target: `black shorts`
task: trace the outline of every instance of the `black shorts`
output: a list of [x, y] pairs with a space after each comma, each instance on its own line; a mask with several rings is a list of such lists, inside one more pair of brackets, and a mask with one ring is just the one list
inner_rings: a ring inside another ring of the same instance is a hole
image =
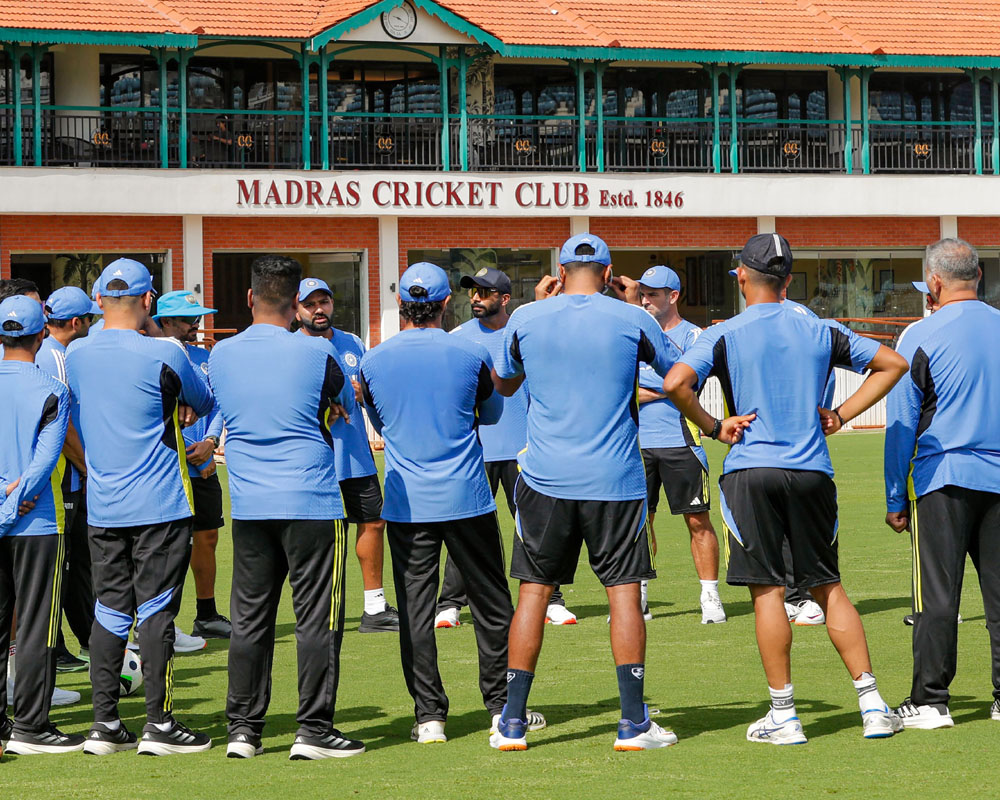
[[191, 477], [194, 505], [193, 530], [198, 531], [216, 530], [224, 527], [222, 489], [217, 472], [207, 478], [201, 477]]
[[725, 546], [727, 565], [727, 584], [739, 585], [785, 586], [787, 578], [782, 550], [786, 538], [791, 550], [793, 586], [804, 588], [839, 582], [837, 492], [833, 480], [824, 473], [816, 471], [800, 471], [772, 468], [753, 468], [725, 474], [720, 479], [720, 506], [726, 529]]
[[700, 460], [689, 447], [642, 449], [646, 477], [648, 510], [652, 513], [656, 511], [661, 487], [665, 492], [671, 513], [675, 515], [707, 512], [710, 508], [710, 491], [708, 481], [708, 473]]
[[345, 479], [339, 482], [347, 522], [358, 524], [380, 521], [383, 505], [383, 497], [377, 474], [368, 476]]
[[586, 541], [591, 568], [604, 586], [623, 585], [656, 577], [649, 540], [645, 500], [605, 501], [570, 500], [550, 497], [530, 488], [522, 478], [516, 483], [515, 498], [517, 508], [516, 533], [511, 562], [511, 578], [549, 585], [572, 584], [582, 545]]

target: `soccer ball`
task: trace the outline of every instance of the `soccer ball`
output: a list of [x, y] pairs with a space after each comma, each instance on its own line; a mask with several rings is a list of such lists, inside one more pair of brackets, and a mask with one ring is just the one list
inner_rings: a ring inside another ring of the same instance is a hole
[[142, 667], [141, 660], [138, 654], [127, 650], [125, 654], [122, 668], [120, 676], [120, 687], [122, 696], [128, 696], [134, 694], [143, 683]]

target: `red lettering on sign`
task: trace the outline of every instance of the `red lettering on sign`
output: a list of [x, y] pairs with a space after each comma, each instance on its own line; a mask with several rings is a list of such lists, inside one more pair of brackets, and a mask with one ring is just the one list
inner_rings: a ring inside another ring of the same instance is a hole
[[272, 181], [264, 201], [264, 205], [270, 205], [268, 204], [282, 205], [282, 203], [279, 190], [276, 184], [276, 182]]
[[323, 204], [321, 193], [322, 191], [322, 184], [316, 180], [308, 180], [306, 183], [306, 198], [305, 205], [309, 207], [314, 207]]
[[427, 203], [430, 207], [437, 208], [441, 206], [443, 202], [439, 200], [435, 201], [434, 199], [433, 192], [436, 188], [443, 191], [444, 188], [442, 183], [438, 181], [431, 181], [427, 187]]
[[383, 207], [390, 205], [389, 200], [383, 200], [381, 194], [383, 189], [391, 189], [391, 184], [387, 181], [377, 181], [373, 188], [373, 199], [376, 205]]
[[285, 180], [285, 205], [297, 205], [302, 202], [303, 194], [303, 187], [297, 180]]
[[529, 182], [519, 183], [515, 191], [515, 200], [520, 207], [525, 208], [529, 207], [533, 204], [530, 199], [526, 200], [523, 197], [523, 190], [527, 189], [530, 190], [533, 185]]
[[578, 208], [589, 206], [589, 188], [586, 183], [574, 183], [574, 201], [573, 205]]
[[259, 180], [253, 180], [249, 187], [243, 179], [238, 179], [238, 205], [260, 205], [260, 184]]
[[446, 183], [446, 189], [447, 197], [446, 202], [449, 207], [463, 207], [464, 205], [457, 192], [461, 188], [464, 186], [464, 182], [460, 182], [454, 183], [450, 181]]
[[393, 183], [394, 189], [394, 205], [398, 207], [402, 205], [409, 206], [410, 204], [408, 196], [409, 190], [409, 186], [405, 182], [397, 181]]
[[482, 195], [481, 197], [482, 186], [481, 182], [469, 182], [469, 196], [468, 205], [474, 207], [482, 207]]
[[486, 183], [486, 187], [489, 192], [489, 207], [497, 207], [497, 195], [502, 185], [501, 182], [491, 181]]

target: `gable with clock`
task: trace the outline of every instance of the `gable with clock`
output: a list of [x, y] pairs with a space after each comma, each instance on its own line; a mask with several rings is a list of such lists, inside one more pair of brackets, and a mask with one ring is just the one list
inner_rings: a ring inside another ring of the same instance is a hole
[[381, 18], [381, 25], [386, 34], [395, 40], [403, 40], [409, 38], [416, 28], [417, 20], [417, 14], [413, 5], [407, 1], [396, 7], [382, 13]]

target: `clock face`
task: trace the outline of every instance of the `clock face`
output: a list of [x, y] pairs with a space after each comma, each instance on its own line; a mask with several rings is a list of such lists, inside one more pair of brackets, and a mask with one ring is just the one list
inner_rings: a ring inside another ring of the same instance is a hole
[[414, 32], [416, 25], [416, 12], [413, 6], [408, 2], [404, 2], [402, 5], [382, 13], [381, 18], [382, 27], [389, 36], [395, 39], [406, 39]]

